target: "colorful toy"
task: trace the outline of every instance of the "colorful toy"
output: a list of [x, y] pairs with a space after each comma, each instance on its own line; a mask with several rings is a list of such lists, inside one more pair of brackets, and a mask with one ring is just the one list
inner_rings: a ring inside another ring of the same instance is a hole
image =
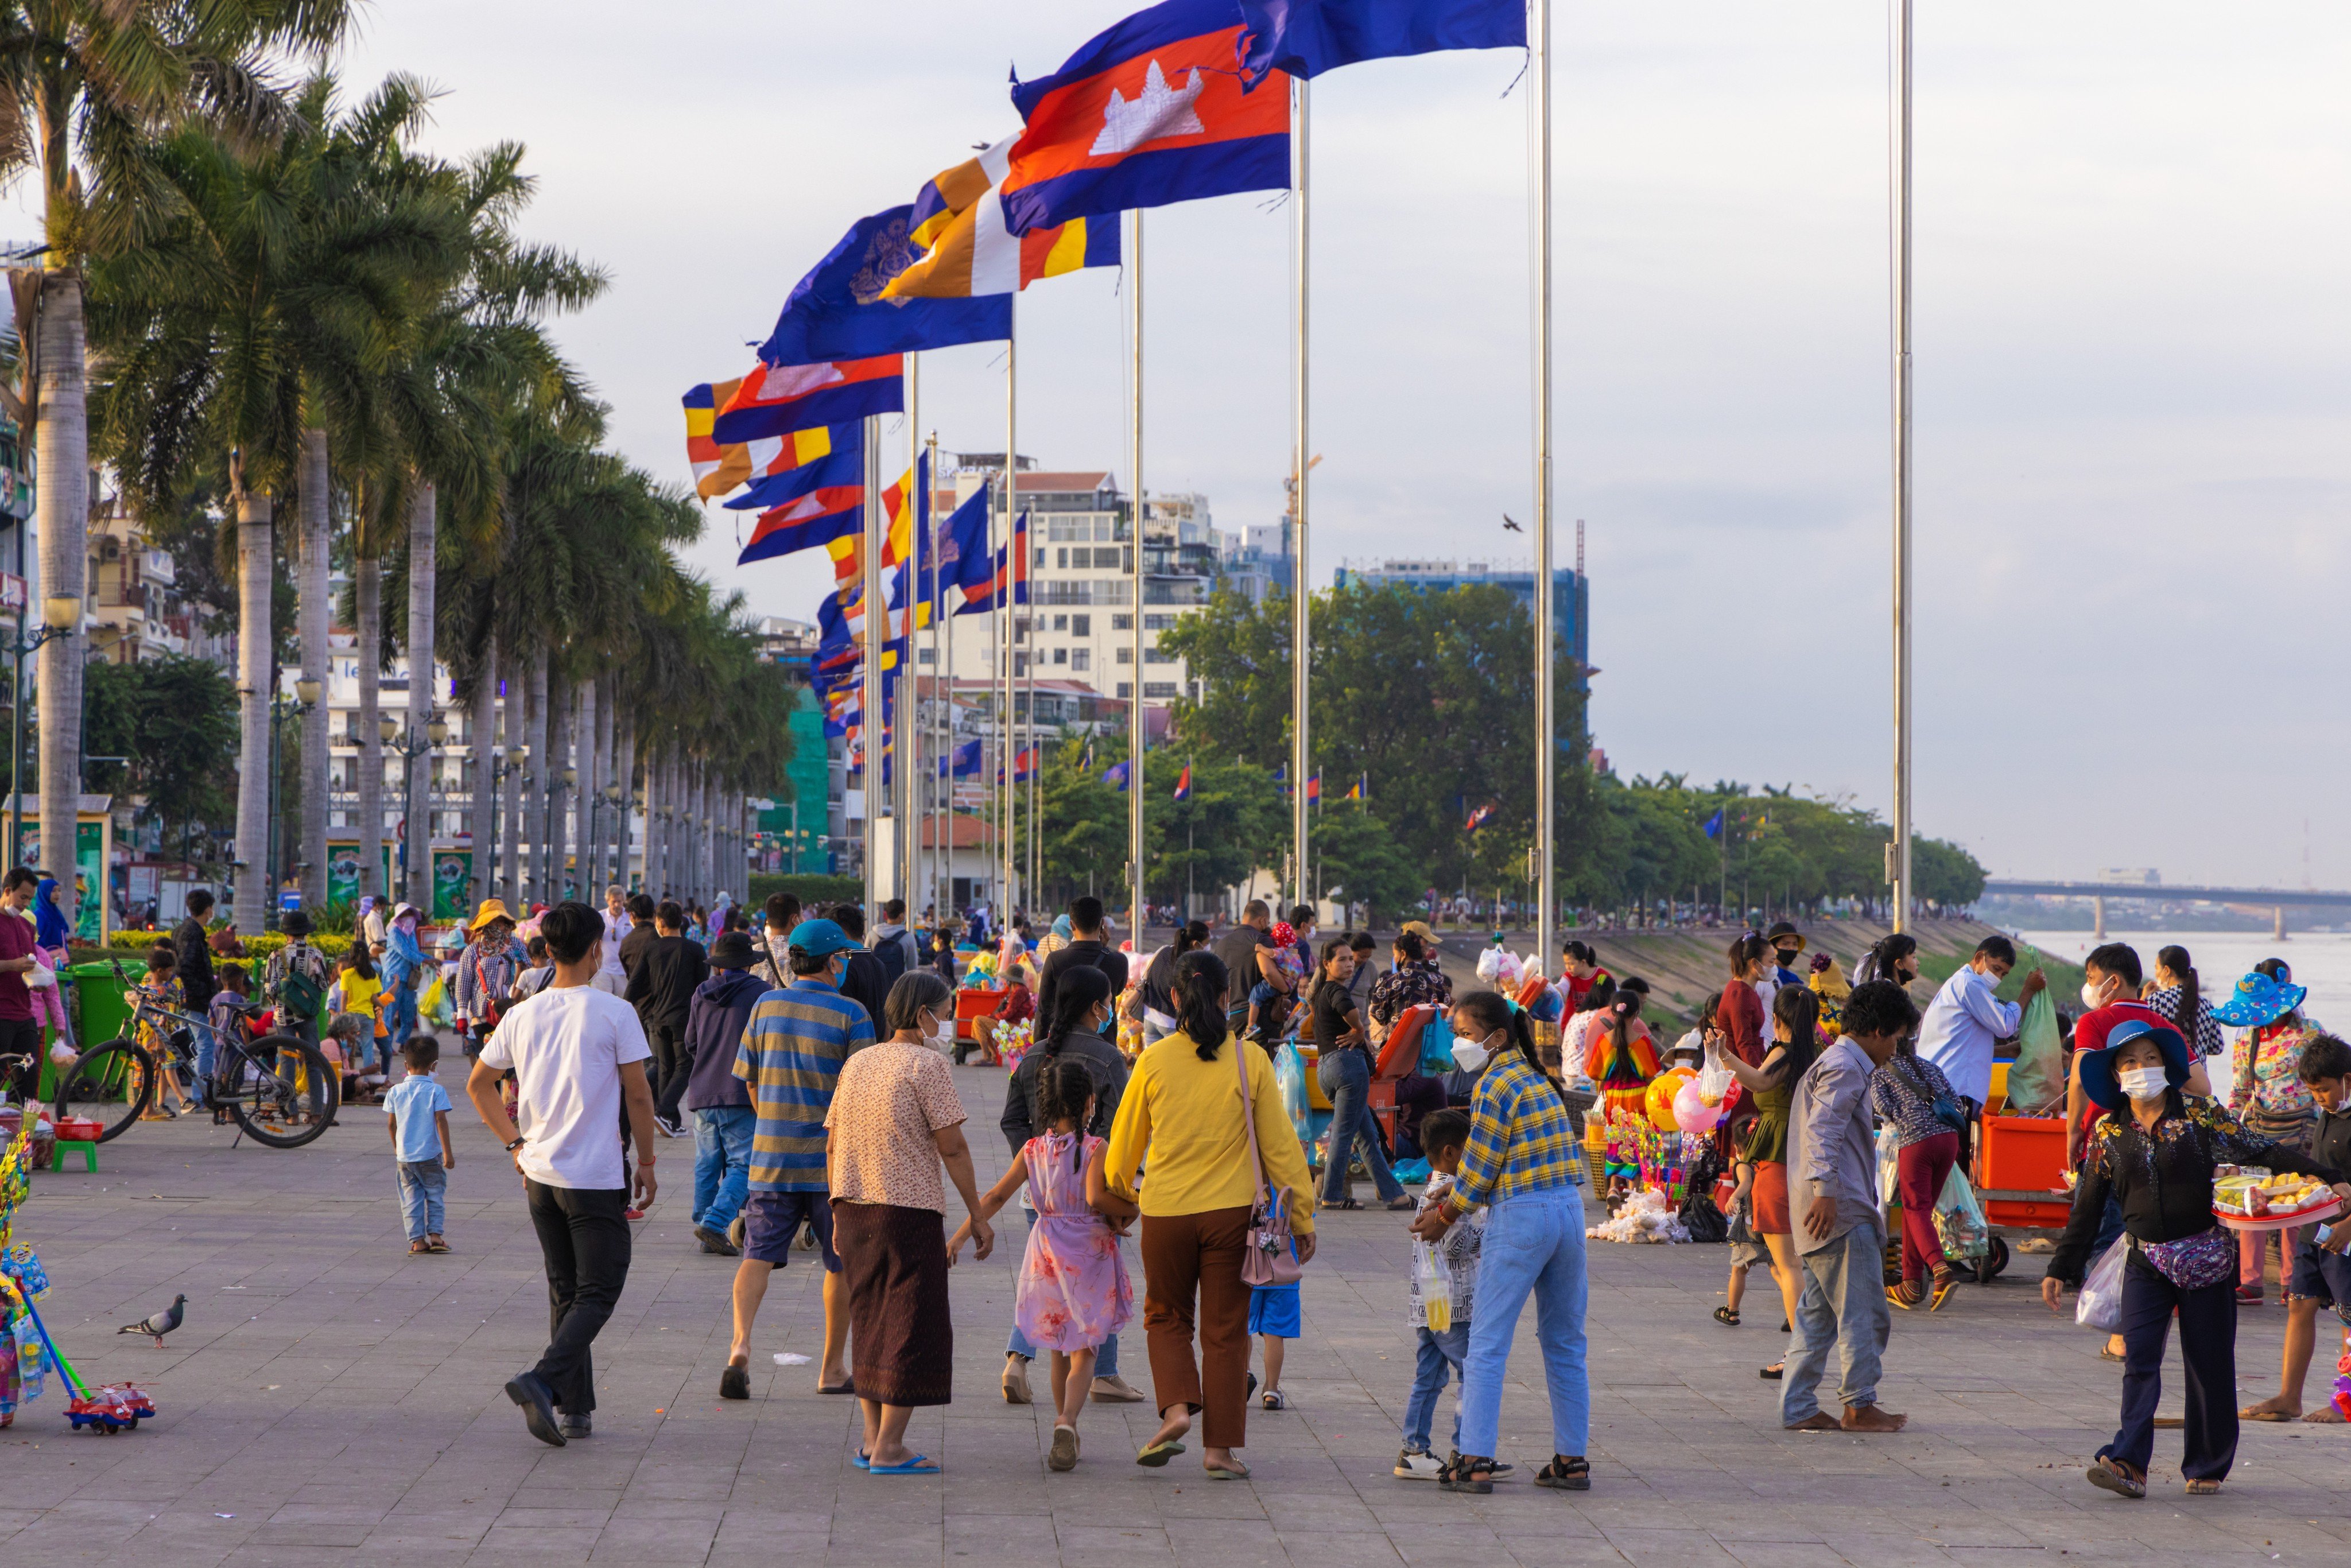
[[1675, 1100], [1684, 1083], [1695, 1083], [1695, 1074], [1683, 1068], [1675, 1068], [1661, 1073], [1650, 1082], [1645, 1095], [1644, 1104], [1649, 1121], [1659, 1132], [1677, 1133], [1682, 1130], [1675, 1111]]
[[1674, 1095], [1672, 1109], [1677, 1126], [1685, 1134], [1702, 1134], [1710, 1133], [1722, 1122], [1723, 1114], [1720, 1106], [1708, 1104], [1701, 1096], [1698, 1080], [1694, 1077], [1683, 1083]]

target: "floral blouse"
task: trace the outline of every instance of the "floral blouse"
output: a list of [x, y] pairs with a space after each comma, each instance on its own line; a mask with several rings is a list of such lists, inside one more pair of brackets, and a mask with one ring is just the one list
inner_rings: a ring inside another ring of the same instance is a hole
[[2321, 1031], [2306, 1019], [2301, 1028], [2267, 1027], [2252, 1031], [2239, 1040], [2233, 1075], [2232, 1101], [2240, 1113], [2262, 1130], [2275, 1134], [2314, 1120], [2316, 1105], [2307, 1085], [2299, 1078], [2298, 1064], [2304, 1049]]
[[1405, 1008], [1429, 1002], [1442, 1008], [1450, 1007], [1453, 998], [1451, 984], [1434, 958], [1401, 966], [1376, 979], [1373, 985], [1369, 1010], [1373, 1019], [1383, 1026], [1392, 1024]]

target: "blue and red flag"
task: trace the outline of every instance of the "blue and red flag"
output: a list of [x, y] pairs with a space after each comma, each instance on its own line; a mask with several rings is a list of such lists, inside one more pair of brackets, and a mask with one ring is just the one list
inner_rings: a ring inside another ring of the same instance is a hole
[[1489, 802], [1477, 808], [1469, 813], [1465, 825], [1468, 831], [1475, 833], [1494, 815], [1498, 809], [1498, 802]]
[[719, 447], [852, 422], [870, 415], [904, 411], [903, 357], [894, 351], [869, 357], [815, 361], [767, 360], [744, 377], [716, 412], [710, 437]]
[[[955, 612], [958, 614], [987, 612], [1001, 607], [1007, 601], [1007, 589], [1009, 584], [1008, 602], [1017, 605], [1029, 602], [1029, 513], [1021, 512], [1015, 518], [1009, 561], [1006, 550], [1000, 548], [993, 552], [993, 571], [988, 570], [989, 555], [983, 548], [963, 560], [959, 583], [966, 601]], [[980, 514], [980, 527], [986, 528], [985, 512]], [[958, 515], [972, 505], [967, 501]]]
[[1180, 773], [1173, 797], [1176, 802], [1187, 801], [1191, 794], [1192, 779], [1192, 769], [1188, 761]]
[[864, 459], [862, 423], [814, 433], [830, 435], [830, 451], [816, 459], [755, 480], [747, 491], [723, 503], [729, 509], [763, 511], [782, 506], [821, 489], [862, 484]]
[[1308, 778], [1306, 789], [1306, 800], [1309, 804], [1319, 804], [1322, 797], [1322, 774], [1319, 769]]
[[762, 514], [754, 526], [752, 535], [738, 556], [738, 565], [777, 558], [823, 546], [862, 531], [863, 486], [855, 484], [819, 488]]
[[980, 772], [982, 742], [976, 738], [956, 745], [949, 756], [937, 758], [938, 773], [944, 777], [963, 778], [977, 776]]
[[1166, 0], [1114, 24], [1083, 46], [1053, 74], [1014, 86], [1013, 99], [1026, 123], [998, 188], [1008, 230], [1014, 235], [1080, 219], [1244, 191], [1290, 186], [1290, 115], [1286, 92], [1244, 94], [1237, 64], [1243, 20], [1235, 0]]
[[1106, 770], [1103, 776], [1103, 782], [1115, 789], [1123, 792], [1127, 789], [1131, 770], [1131, 760], [1122, 760]]
[[1008, 338], [1011, 330], [1011, 295], [1004, 294], [953, 298], [883, 299], [882, 291], [924, 254], [913, 236], [913, 207], [908, 204], [861, 219], [825, 257], [793, 287], [759, 356], [767, 364], [795, 366], [823, 361], [899, 353]]
[[1336, 68], [1374, 58], [1395, 57], [1451, 49], [1527, 47], [1525, 0], [1238, 0], [1244, 28], [1238, 47], [1245, 91], [1252, 91], [1276, 72], [1309, 78]]

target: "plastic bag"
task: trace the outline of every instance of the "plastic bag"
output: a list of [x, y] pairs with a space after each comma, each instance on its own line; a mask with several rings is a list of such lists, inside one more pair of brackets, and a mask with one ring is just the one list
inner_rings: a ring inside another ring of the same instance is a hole
[[1431, 1177], [1431, 1167], [1426, 1158], [1411, 1158], [1394, 1163], [1392, 1172], [1400, 1185], [1409, 1186], [1425, 1185]]
[[1733, 1082], [1732, 1075], [1729, 1068], [1708, 1054], [1698, 1077], [1699, 1093], [1702, 1100], [1709, 1105], [1720, 1105], [1728, 1094]]
[[1453, 1055], [1455, 1038], [1446, 1016], [1440, 1011], [1428, 1019], [1422, 1028], [1419, 1038], [1419, 1071], [1423, 1075], [1436, 1077], [1458, 1071], [1458, 1065]]
[[2067, 1087], [2067, 1066], [2051, 994], [2045, 989], [2035, 994], [2024, 1006], [2019, 1027], [2019, 1054], [2010, 1069], [2006, 1087], [2007, 1105], [2010, 1114], [2036, 1114], [2064, 1099]]
[[1307, 1116], [1307, 1094], [1301, 1057], [1294, 1042], [1285, 1041], [1274, 1052], [1272, 1065], [1282, 1104], [1301, 1143], [1311, 1137]]
[[1990, 1225], [1965, 1172], [1955, 1166], [1947, 1178], [1937, 1203], [1934, 1218], [1938, 1239], [1947, 1256], [1972, 1260], [1985, 1257], [1990, 1251]]
[[2081, 1287], [2076, 1312], [2077, 1324], [2111, 1334], [2120, 1330], [2123, 1274], [2131, 1245], [2128, 1236], [2118, 1238], [2090, 1269]]
[[1415, 1260], [1414, 1317], [1416, 1326], [1426, 1326], [1432, 1333], [1442, 1333], [1449, 1330], [1453, 1322], [1454, 1287], [1450, 1270], [1437, 1249], [1416, 1237], [1413, 1242]]
[[423, 1019], [435, 1029], [445, 1030], [454, 1027], [454, 1017], [447, 988], [437, 976], [419, 999], [419, 1011]]
[[1876, 1161], [1881, 1205], [1893, 1203], [1898, 1197], [1898, 1140], [1896, 1129], [1890, 1126], [1882, 1126], [1877, 1131], [1876, 1140]]

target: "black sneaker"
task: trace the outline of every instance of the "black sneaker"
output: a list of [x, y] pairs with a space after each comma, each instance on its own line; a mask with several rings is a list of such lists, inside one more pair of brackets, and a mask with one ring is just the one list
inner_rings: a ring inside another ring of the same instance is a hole
[[728, 1257], [740, 1256], [740, 1249], [732, 1243], [724, 1236], [705, 1227], [696, 1226], [693, 1232], [704, 1254]]

